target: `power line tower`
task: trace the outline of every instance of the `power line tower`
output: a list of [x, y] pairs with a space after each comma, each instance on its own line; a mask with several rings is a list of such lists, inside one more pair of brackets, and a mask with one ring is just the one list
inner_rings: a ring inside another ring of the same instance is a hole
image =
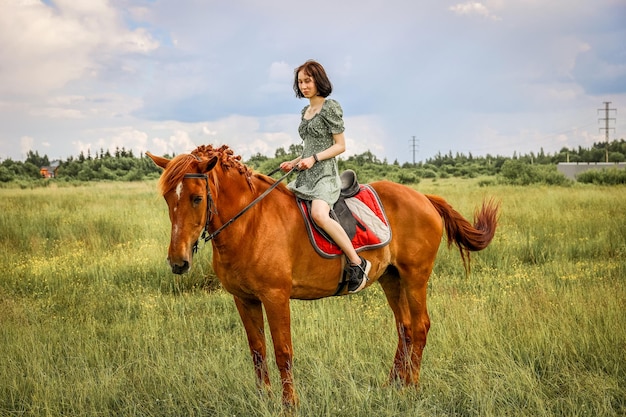
[[610, 106], [611, 102], [604, 102], [604, 109], [598, 109], [598, 112], [604, 110], [605, 114], [605, 118], [599, 118], [598, 121], [605, 121], [605, 127], [598, 128], [600, 131], [604, 130], [605, 132], [606, 143], [605, 154], [605, 162], [609, 162], [608, 154], [609, 142], [609, 132], [611, 129], [615, 132], [615, 128], [609, 127], [610, 121], [616, 121], [616, 118], [610, 118], [609, 115], [611, 111], [618, 111], [615, 109], [611, 109]]
[[416, 158], [416, 152], [420, 151], [419, 150], [419, 139], [415, 139], [417, 138], [414, 136], [412, 136], [412, 140], [410, 142], [410, 146], [412, 151], [413, 157], [413, 165], [417, 164], [416, 163], [415, 156]]

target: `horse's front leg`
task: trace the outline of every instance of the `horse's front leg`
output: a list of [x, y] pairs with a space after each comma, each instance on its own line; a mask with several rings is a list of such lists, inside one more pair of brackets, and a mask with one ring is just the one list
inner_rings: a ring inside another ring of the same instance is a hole
[[257, 387], [261, 393], [263, 389], [270, 390], [270, 382], [266, 359], [266, 345], [264, 329], [263, 314], [262, 303], [258, 300], [243, 299], [235, 296], [234, 300], [245, 329], [253, 361], [256, 377]]
[[276, 362], [280, 373], [283, 392], [282, 396], [283, 404], [290, 408], [298, 404], [298, 399], [295, 392], [292, 367], [293, 363], [293, 351], [290, 326], [290, 312], [289, 295], [287, 291], [283, 294], [274, 293], [262, 300], [265, 308], [274, 346]]

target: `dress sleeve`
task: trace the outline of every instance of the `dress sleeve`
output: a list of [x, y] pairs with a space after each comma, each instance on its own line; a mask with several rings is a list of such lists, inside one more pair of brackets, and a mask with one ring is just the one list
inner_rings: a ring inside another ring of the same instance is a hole
[[320, 112], [320, 116], [324, 119], [325, 124], [329, 127], [330, 132], [333, 134], [339, 134], [344, 132], [345, 128], [344, 129], [343, 113], [342, 109], [339, 103], [335, 100], [327, 99], [324, 106]]

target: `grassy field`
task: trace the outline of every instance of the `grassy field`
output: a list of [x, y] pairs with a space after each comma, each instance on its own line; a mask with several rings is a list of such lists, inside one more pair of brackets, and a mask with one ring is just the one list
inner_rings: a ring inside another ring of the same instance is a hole
[[[626, 414], [626, 188], [577, 185], [569, 188], [543, 187], [478, 186], [479, 179], [426, 181], [415, 187], [424, 192], [441, 195], [469, 219], [484, 196], [494, 196], [503, 203], [499, 230], [490, 248], [472, 256], [472, 274], [466, 278], [457, 250], [447, 250], [444, 239], [429, 288], [429, 303], [432, 325], [424, 357], [420, 387], [406, 389], [385, 385], [396, 343], [393, 316], [378, 285], [354, 296], [292, 303], [296, 386], [302, 403], [295, 416], [621, 416]], [[278, 376], [272, 360], [270, 371], [276, 392], [271, 396], [257, 396], [245, 335], [230, 296], [211, 283], [210, 247], [201, 247], [192, 272], [181, 279], [172, 275], [164, 260], [170, 233], [166, 206], [151, 183], [101, 183], [90, 186], [28, 190], [0, 189], [0, 416], [273, 416], [281, 414]]]

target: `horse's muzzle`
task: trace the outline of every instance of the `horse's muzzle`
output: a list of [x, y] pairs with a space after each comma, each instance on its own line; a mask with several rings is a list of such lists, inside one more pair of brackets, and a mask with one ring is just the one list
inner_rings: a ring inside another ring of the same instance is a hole
[[171, 269], [174, 274], [183, 274], [189, 271], [190, 265], [188, 261], [184, 260], [183, 260], [181, 264], [174, 263], [170, 262]]

